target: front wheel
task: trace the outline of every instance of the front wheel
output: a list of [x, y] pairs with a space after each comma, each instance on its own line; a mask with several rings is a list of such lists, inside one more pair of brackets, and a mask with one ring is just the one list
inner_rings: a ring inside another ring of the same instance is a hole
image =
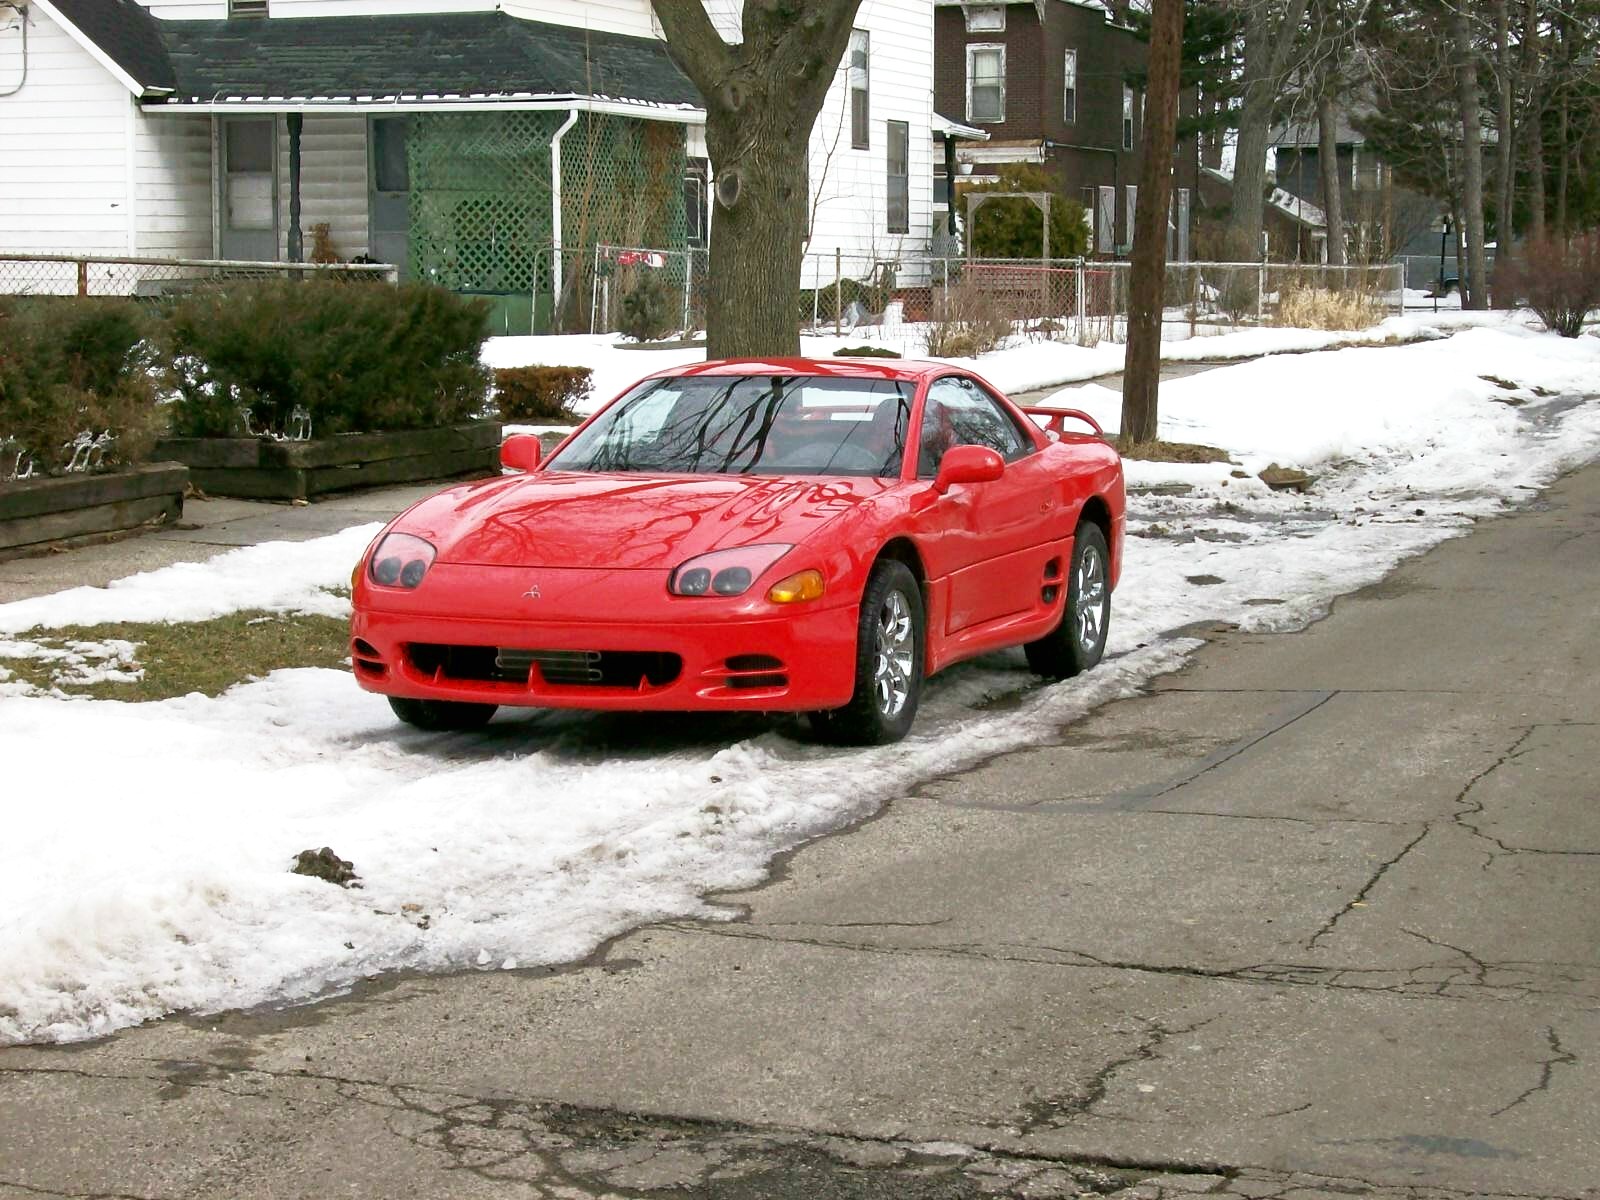
[[479, 728], [488, 722], [497, 709], [497, 705], [406, 698], [390, 696], [388, 701], [395, 715], [406, 724], [426, 731], [455, 731]]
[[1026, 644], [1025, 651], [1030, 668], [1038, 674], [1057, 679], [1070, 677], [1095, 666], [1103, 655], [1109, 626], [1111, 594], [1108, 550], [1104, 535], [1098, 525], [1085, 520], [1077, 529], [1069, 572], [1067, 594], [1061, 621], [1055, 629], [1039, 640]]
[[829, 741], [859, 745], [885, 744], [901, 740], [910, 731], [918, 707], [924, 672], [924, 609], [921, 590], [909, 567], [897, 560], [883, 559], [874, 565], [863, 593], [858, 624], [854, 696], [845, 707], [811, 716], [817, 735]]

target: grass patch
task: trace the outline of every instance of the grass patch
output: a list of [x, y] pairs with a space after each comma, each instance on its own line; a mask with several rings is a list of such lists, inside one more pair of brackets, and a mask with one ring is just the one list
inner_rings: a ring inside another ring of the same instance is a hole
[[1230, 462], [1230, 455], [1222, 449], [1202, 444], [1155, 440], [1138, 443], [1130, 443], [1120, 437], [1115, 445], [1123, 458], [1157, 462], [1188, 463]]
[[[54, 651], [74, 652], [75, 658], [0, 658], [0, 664], [16, 679], [43, 690], [56, 688], [73, 695], [132, 701], [155, 701], [198, 692], [214, 697], [236, 684], [289, 666], [342, 668], [348, 656], [349, 625], [344, 619], [247, 611], [204, 622], [165, 624], [109, 624], [18, 635], [17, 639]], [[104, 665], [128, 672], [144, 670], [138, 681], [81, 682], [80, 674]], [[97, 647], [117, 642], [134, 644], [130, 663], [105, 653], [75, 651], [73, 647]]]

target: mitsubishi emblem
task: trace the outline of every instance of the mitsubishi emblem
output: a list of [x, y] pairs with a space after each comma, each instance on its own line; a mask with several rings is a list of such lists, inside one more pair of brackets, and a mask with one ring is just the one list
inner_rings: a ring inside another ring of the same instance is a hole
[[538, 584], [534, 582], [523, 594], [523, 598], [527, 598], [537, 600], [541, 598], [541, 592]]

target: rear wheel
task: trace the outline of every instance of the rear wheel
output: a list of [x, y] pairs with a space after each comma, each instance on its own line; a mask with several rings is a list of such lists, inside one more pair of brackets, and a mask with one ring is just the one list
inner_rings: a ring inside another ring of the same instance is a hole
[[444, 731], [465, 730], [481, 727], [489, 721], [497, 709], [496, 705], [406, 698], [392, 696], [387, 698], [393, 711], [400, 720], [417, 728], [430, 731]]
[[911, 570], [898, 560], [884, 559], [874, 565], [862, 597], [858, 626], [854, 696], [844, 708], [811, 715], [813, 729], [824, 739], [845, 744], [868, 745], [899, 741], [911, 730], [919, 703], [924, 671], [924, 612], [921, 590]]
[[1067, 594], [1061, 621], [1054, 630], [1039, 640], [1026, 644], [1025, 651], [1030, 668], [1037, 673], [1052, 678], [1066, 678], [1091, 668], [1099, 662], [1104, 652], [1109, 624], [1111, 594], [1108, 550], [1104, 535], [1098, 525], [1086, 520], [1077, 527], [1069, 573]]

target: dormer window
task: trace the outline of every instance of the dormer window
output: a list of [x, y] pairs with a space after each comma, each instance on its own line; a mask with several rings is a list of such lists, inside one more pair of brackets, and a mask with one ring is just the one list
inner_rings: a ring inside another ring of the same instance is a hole
[[269, 13], [269, 0], [228, 0], [228, 17], [267, 17]]

